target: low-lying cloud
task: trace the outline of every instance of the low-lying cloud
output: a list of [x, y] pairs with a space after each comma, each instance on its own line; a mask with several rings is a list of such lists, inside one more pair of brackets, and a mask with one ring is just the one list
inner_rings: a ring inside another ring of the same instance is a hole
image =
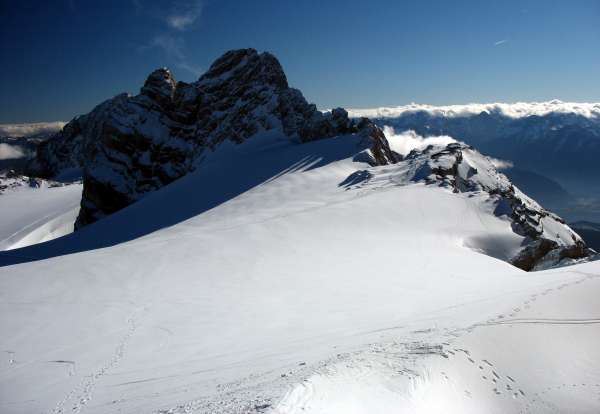
[[25, 156], [25, 154], [21, 148], [17, 146], [13, 146], [5, 143], [0, 143], [0, 160], [16, 159], [21, 158]]
[[411, 129], [397, 134], [393, 127], [388, 126], [384, 126], [383, 130], [387, 138], [391, 148], [398, 153], [404, 156], [414, 149], [423, 149], [430, 145], [446, 145], [450, 143], [457, 142], [455, 139], [449, 136], [441, 136], [425, 137], [421, 136]]
[[0, 124], [0, 137], [30, 137], [40, 135], [50, 135], [61, 130], [66, 122], [58, 121], [56, 122], [35, 123], [27, 124]]
[[504, 170], [509, 169], [514, 167], [514, 163], [508, 160], [504, 160], [491, 157], [488, 156], [488, 158], [491, 162], [494, 167], [498, 170]]

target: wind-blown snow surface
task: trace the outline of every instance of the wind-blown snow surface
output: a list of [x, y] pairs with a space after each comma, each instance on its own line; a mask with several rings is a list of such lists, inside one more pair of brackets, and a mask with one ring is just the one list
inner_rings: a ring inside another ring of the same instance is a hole
[[[46, 181], [40, 180], [42, 186], [33, 188], [26, 185], [17, 185], [0, 194], [1, 217], [0, 222], [0, 251], [14, 249], [50, 240], [72, 232], [74, 220], [78, 214], [82, 188], [81, 183], [55, 187], [49, 187]], [[5, 179], [10, 186], [11, 179]], [[23, 180], [20, 176], [15, 181]]]
[[503, 250], [519, 246], [520, 238], [510, 231], [510, 224], [490, 214], [481, 196], [453, 193], [438, 187], [407, 183], [398, 176], [367, 187], [347, 185], [349, 176], [360, 169], [376, 173], [390, 167], [373, 167], [353, 159], [358, 150], [356, 138], [340, 137], [298, 145], [271, 135], [222, 148], [192, 173], [121, 211], [71, 235], [13, 253], [44, 257], [59, 251], [77, 251], [73, 244], [92, 246], [96, 238], [120, 240], [118, 233], [131, 234], [161, 215], [188, 214], [189, 219], [134, 240], [109, 247], [0, 268], [0, 348], [6, 353], [0, 369], [0, 411], [8, 413], [61, 412], [115, 413], [244, 412], [298, 413], [483, 412], [598, 412], [600, 384], [600, 306], [598, 300], [600, 265], [593, 263], [531, 274], [473, 250], [473, 242], [496, 234]]

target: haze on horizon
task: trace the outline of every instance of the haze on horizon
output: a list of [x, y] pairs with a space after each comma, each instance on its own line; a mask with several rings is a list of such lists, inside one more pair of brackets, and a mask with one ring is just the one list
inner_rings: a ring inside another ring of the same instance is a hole
[[285, 68], [290, 84], [303, 90], [308, 99], [323, 108], [336, 106], [355, 107], [395, 106], [412, 102], [435, 104], [560, 100], [590, 102], [600, 101], [600, 82], [595, 81], [600, 68], [600, 55], [596, 53], [600, 39], [600, 3], [592, 0], [551, 3], [537, 0], [494, 2], [463, 1], [459, 2], [432, 1], [418, 3], [379, 1], [283, 2], [271, 0], [253, 2], [196, 0], [165, 2], [144, 0], [93, 2], [89, 1], [59, 0], [44, 2], [26, 0], [20, 3], [4, 2], [0, 5], [1, 43], [4, 54], [0, 123], [66, 120], [90, 110], [100, 102], [122, 92], [137, 93], [148, 73], [157, 67], [170, 66], [178, 80], [194, 81], [218, 55], [229, 49], [248, 47], [274, 52]]

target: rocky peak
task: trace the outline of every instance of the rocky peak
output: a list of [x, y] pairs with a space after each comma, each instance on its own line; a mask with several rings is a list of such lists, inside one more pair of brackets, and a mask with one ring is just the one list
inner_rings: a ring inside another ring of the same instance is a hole
[[284, 89], [288, 88], [287, 78], [277, 58], [268, 52], [259, 53], [254, 49], [250, 48], [229, 51], [219, 58], [212, 64], [207, 72], [201, 76], [197, 83], [197, 87], [207, 90], [220, 89], [231, 82], [235, 87], [241, 84], [249, 85], [259, 83], [264, 86], [271, 86], [278, 89]]
[[176, 86], [176, 82], [170, 71], [166, 68], [162, 68], [154, 71], [149, 75], [140, 91], [142, 95], [146, 96], [164, 106], [169, 104], [172, 102], [175, 92]]
[[137, 96], [121, 95], [103, 103], [89, 113], [73, 120], [38, 152], [35, 164], [49, 176], [55, 175], [65, 168], [82, 167], [84, 187], [80, 212], [76, 224], [78, 228], [119, 210], [191, 171], [203, 159], [205, 151], [213, 151], [225, 140], [240, 143], [264, 131], [277, 130], [299, 144], [303, 142], [347, 134], [360, 134], [366, 146], [370, 148], [369, 162], [376, 164], [395, 162], [396, 156], [390, 149], [382, 131], [368, 120], [352, 121], [345, 110], [338, 108], [326, 113], [319, 112], [315, 105], [307, 102], [300, 91], [288, 87], [286, 76], [278, 60], [270, 53], [258, 53], [254, 48], [229, 51], [216, 60], [199, 80], [189, 84], [176, 81], [168, 69], [162, 68], [151, 73]]

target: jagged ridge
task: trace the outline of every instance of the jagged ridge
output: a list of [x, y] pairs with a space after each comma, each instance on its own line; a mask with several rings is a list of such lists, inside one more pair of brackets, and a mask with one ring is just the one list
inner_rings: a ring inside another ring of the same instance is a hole
[[435, 184], [449, 187], [455, 192], [487, 192], [495, 205], [494, 215], [506, 216], [511, 219], [513, 231], [525, 237], [523, 247], [518, 254], [511, 259], [512, 264], [524, 270], [530, 271], [559, 264], [564, 259], [578, 259], [593, 255], [593, 251], [587, 247], [581, 237], [574, 232], [559, 216], [545, 209], [514, 186], [505, 175], [497, 171], [492, 162], [472, 147], [462, 143], [452, 143], [445, 146], [429, 146], [422, 151], [412, 151], [405, 160], [414, 164], [412, 181], [423, 181], [429, 184]]
[[382, 131], [367, 119], [350, 120], [346, 111], [338, 107], [329, 113], [319, 112], [314, 104], [308, 104], [299, 90], [290, 88], [283, 70], [277, 59], [269, 53], [259, 53], [253, 49], [242, 49], [228, 52], [214, 62], [206, 73], [195, 83], [176, 82], [169, 69], [159, 69], [150, 74], [138, 96], [120, 95], [101, 104], [88, 114], [74, 119], [55, 137], [40, 147], [33, 167], [39, 175], [52, 176], [67, 168], [83, 166], [84, 170], [84, 186], [81, 208], [76, 227], [83, 226], [121, 209], [191, 171], [207, 150], [213, 150], [225, 140], [240, 143], [260, 132], [277, 129], [299, 143], [338, 135], [359, 133], [365, 136], [374, 164], [383, 164], [396, 161], [395, 155], [390, 149]]

